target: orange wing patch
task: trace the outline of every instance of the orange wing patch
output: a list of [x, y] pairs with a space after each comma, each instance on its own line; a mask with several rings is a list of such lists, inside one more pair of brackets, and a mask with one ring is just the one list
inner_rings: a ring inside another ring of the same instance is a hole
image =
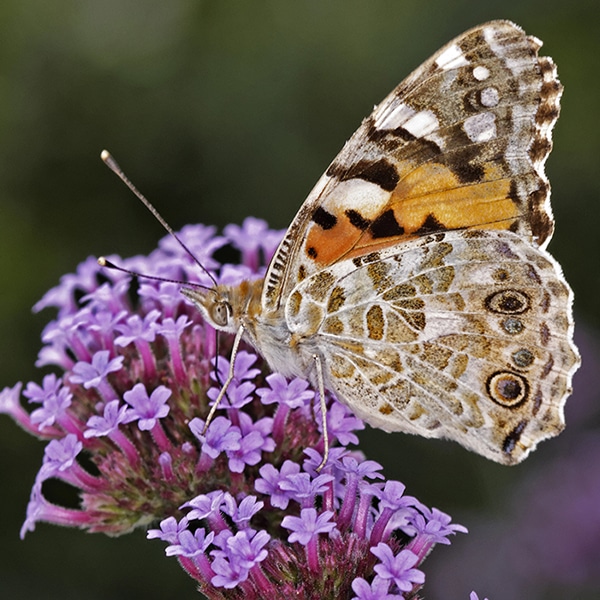
[[483, 180], [469, 184], [461, 183], [456, 174], [446, 165], [429, 163], [418, 167], [402, 177], [392, 196], [391, 201], [396, 218], [407, 234], [421, 235], [441, 230], [466, 228], [475, 226], [505, 229], [519, 216], [519, 211], [510, 196], [511, 181], [500, 173], [498, 166], [492, 163], [485, 165]]
[[[372, 214], [373, 206], [365, 206], [364, 210], [339, 208], [349, 204], [347, 197], [342, 201], [337, 201], [336, 194], [337, 185], [333, 185], [324, 201], [315, 211], [308, 231], [304, 248], [308, 258], [320, 267], [325, 267], [339, 260], [356, 256], [368, 251], [379, 250], [411, 238], [448, 230], [469, 228], [510, 229], [519, 218], [520, 211], [511, 197], [511, 179], [505, 176], [501, 167], [493, 162], [484, 165], [482, 179], [474, 183], [461, 183], [459, 177], [449, 166], [438, 163], [426, 163], [418, 166], [406, 160], [400, 167], [392, 167], [397, 174], [395, 181], [388, 172], [382, 182], [388, 186], [394, 180], [394, 187], [389, 190], [387, 203], [379, 205], [380, 211], [373, 219], [365, 215]], [[370, 182], [381, 187], [381, 181], [374, 180]], [[344, 192], [346, 196], [352, 192], [351, 187]], [[332, 206], [331, 213], [324, 208]]]

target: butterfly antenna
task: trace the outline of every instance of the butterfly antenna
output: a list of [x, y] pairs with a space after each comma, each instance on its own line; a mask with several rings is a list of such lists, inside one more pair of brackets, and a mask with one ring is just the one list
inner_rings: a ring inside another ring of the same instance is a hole
[[[106, 149], [101, 152], [101, 159], [123, 182], [146, 207], [167, 232], [177, 241], [182, 248], [192, 259], [200, 269], [206, 273], [216, 287], [217, 282], [210, 272], [206, 269], [198, 259], [181, 239], [177, 235], [171, 227], [150, 202], [136, 187], [129, 179], [112, 156]], [[139, 274], [117, 267], [104, 259], [107, 267], [123, 271], [136, 276], [140, 276]], [[141, 275], [149, 279], [161, 280], [160, 278]], [[162, 279], [162, 281], [171, 281], [167, 280]]]
[[97, 259], [98, 264], [102, 267], [122, 272], [135, 277], [157, 281], [161, 282], [172, 283], [189, 287], [205, 289], [206, 290], [211, 290], [208, 287], [196, 282], [188, 282], [179, 280], [144, 274], [136, 271], [130, 270], [110, 262], [106, 257], [102, 256]]

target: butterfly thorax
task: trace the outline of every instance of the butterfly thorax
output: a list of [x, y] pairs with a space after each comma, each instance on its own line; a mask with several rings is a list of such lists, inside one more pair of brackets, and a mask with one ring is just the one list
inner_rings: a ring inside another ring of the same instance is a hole
[[218, 330], [233, 334], [243, 328], [243, 339], [259, 350], [271, 368], [285, 376], [297, 376], [306, 378], [311, 367], [313, 350], [305, 340], [301, 340], [291, 332], [286, 322], [284, 311], [280, 309], [265, 310], [261, 301], [264, 279], [253, 280], [245, 280], [236, 285], [218, 285], [210, 289], [194, 288], [183, 288], [181, 292], [196, 305], [208, 323]]

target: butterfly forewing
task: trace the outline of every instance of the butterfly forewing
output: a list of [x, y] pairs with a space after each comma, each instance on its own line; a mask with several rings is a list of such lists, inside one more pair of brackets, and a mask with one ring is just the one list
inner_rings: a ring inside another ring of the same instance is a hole
[[547, 198], [549, 189], [542, 168], [551, 147], [550, 131], [558, 116], [561, 89], [552, 60], [536, 56], [540, 43], [511, 22], [495, 21], [467, 31], [440, 50], [397, 87], [362, 124], [321, 178], [296, 216], [268, 271], [262, 301], [266, 308], [278, 307], [294, 286], [305, 277], [337, 261], [388, 247], [414, 237], [451, 229], [494, 228], [514, 230], [540, 244], [551, 236], [552, 220]]

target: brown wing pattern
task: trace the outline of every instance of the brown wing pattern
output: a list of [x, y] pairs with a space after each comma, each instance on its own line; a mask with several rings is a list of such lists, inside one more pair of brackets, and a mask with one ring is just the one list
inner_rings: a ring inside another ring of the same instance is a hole
[[559, 434], [564, 426], [563, 409], [579, 359], [572, 341], [571, 292], [554, 260], [543, 250], [537, 249], [512, 232], [495, 230], [487, 231], [449, 232], [413, 239], [399, 246], [333, 265], [299, 283], [287, 305], [286, 318], [292, 334], [319, 352], [324, 366], [326, 386], [357, 415], [373, 426], [389, 431], [401, 431], [426, 437], [449, 438], [495, 461], [508, 464], [519, 462], [542, 440]]
[[551, 147], [551, 130], [558, 116], [561, 88], [552, 59], [537, 56], [540, 42], [509, 21], [494, 21], [469, 30], [442, 48], [397, 87], [362, 124], [323, 175], [296, 216], [271, 263], [264, 284], [262, 301], [264, 309], [277, 309], [296, 284], [312, 274], [340, 260], [364, 255], [415, 237], [456, 229], [504, 229], [515, 232], [531, 243], [544, 247], [552, 233], [553, 223], [549, 202], [549, 186], [542, 169]]

